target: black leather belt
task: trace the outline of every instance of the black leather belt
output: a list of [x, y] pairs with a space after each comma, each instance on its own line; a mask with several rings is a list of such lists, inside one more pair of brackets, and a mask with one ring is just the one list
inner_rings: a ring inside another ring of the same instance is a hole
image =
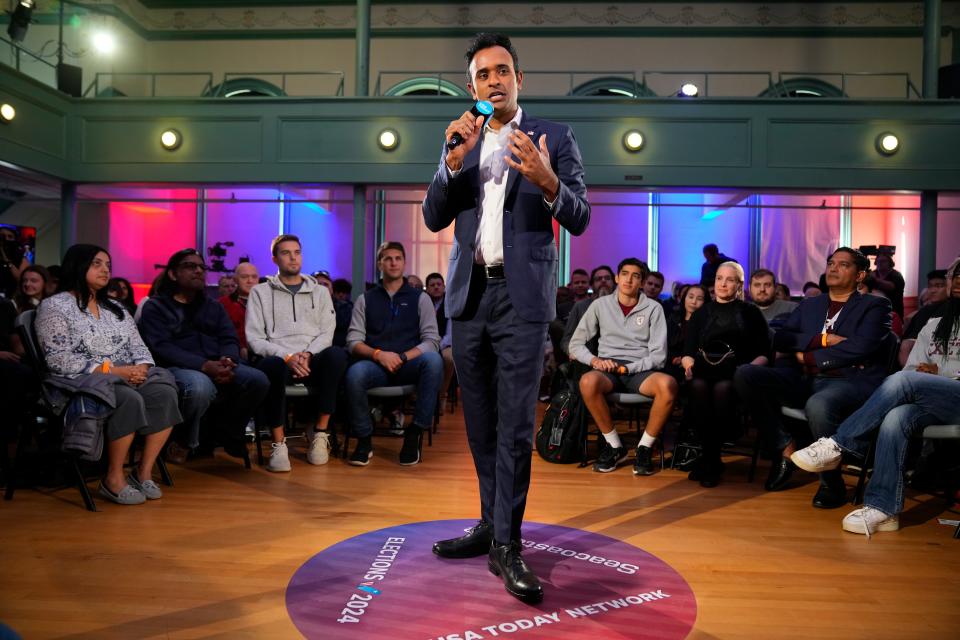
[[497, 264], [495, 265], [477, 265], [483, 269], [483, 270], [487, 279], [505, 279], [504, 264]]

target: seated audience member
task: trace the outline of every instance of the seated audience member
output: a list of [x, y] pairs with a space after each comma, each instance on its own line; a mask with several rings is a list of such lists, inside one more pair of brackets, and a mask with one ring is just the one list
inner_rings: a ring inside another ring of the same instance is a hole
[[46, 286], [49, 277], [47, 270], [41, 265], [31, 265], [21, 270], [19, 286], [13, 300], [18, 313], [37, 308], [41, 301], [47, 297]]
[[781, 316], [789, 314], [797, 307], [798, 303], [790, 301], [779, 300], [776, 296], [776, 284], [774, 272], [766, 269], [759, 269], [750, 274], [749, 289], [751, 301], [759, 308], [768, 325], [777, 326], [783, 322]]
[[679, 281], [674, 281], [671, 286], [669, 297], [661, 301], [664, 311], [665, 317], [669, 319], [674, 310], [681, 306], [682, 297], [681, 293], [683, 289], [690, 285], [688, 285]]
[[61, 269], [60, 265], [50, 265], [46, 267], [48, 277], [45, 289], [46, 293], [45, 297], [49, 297], [57, 293], [61, 273]]
[[207, 268], [201, 255], [195, 249], [184, 249], [172, 255], [166, 266], [163, 279], [143, 309], [139, 325], [142, 336], [159, 364], [168, 368], [176, 380], [182, 396], [183, 428], [177, 430], [167, 452], [172, 461], [183, 462], [189, 450], [199, 447], [201, 440], [201, 423], [213, 403], [217, 401], [217, 421], [208, 420], [206, 424], [217, 427], [214, 437], [231, 456], [242, 457], [246, 451], [244, 432], [246, 425], [266, 395], [269, 383], [263, 373], [241, 362], [238, 338], [224, 307], [205, 294]]
[[887, 253], [879, 253], [874, 260], [875, 269], [866, 276], [865, 280], [871, 288], [887, 297], [890, 301], [894, 312], [902, 318], [904, 314], [904, 305], [903, 300], [905, 288], [905, 282], [901, 273], [894, 268], [895, 264], [891, 255]]
[[684, 380], [684, 372], [681, 361], [685, 346], [686, 336], [689, 321], [695, 311], [704, 305], [706, 301], [706, 290], [698, 284], [681, 287], [680, 298], [682, 302], [667, 319], [667, 333], [668, 339], [666, 372], [675, 377], [679, 383]]
[[567, 287], [573, 295], [573, 302], [575, 303], [588, 298], [590, 294], [589, 290], [590, 282], [587, 271], [581, 268], [576, 268], [571, 274], [571, 279]]
[[[614, 427], [605, 395], [612, 392], [638, 393], [654, 399], [644, 433], [637, 447], [633, 471], [635, 475], [653, 475], [652, 449], [673, 408], [678, 391], [677, 383], [671, 376], [661, 372], [667, 358], [667, 330], [661, 305], [644, 294], [641, 288], [647, 279], [647, 265], [635, 258], [627, 258], [618, 265], [617, 293], [600, 298], [588, 307], [570, 342], [570, 356], [591, 368], [579, 381], [582, 398], [604, 437], [605, 442], [594, 465], [594, 471], [604, 473], [613, 471], [627, 456], [627, 451]], [[597, 356], [587, 348], [587, 341], [599, 336]]]
[[337, 279], [332, 282], [333, 296], [333, 301], [336, 318], [336, 326], [333, 341], [334, 346], [346, 348], [346, 338], [352, 316], [353, 303], [351, 298], [352, 294], [352, 286], [350, 282], [344, 279]]
[[231, 294], [219, 298], [219, 303], [224, 307], [237, 335], [240, 347], [240, 357], [242, 362], [249, 362], [249, 350], [247, 342], [245, 329], [247, 304], [251, 290], [258, 284], [259, 276], [256, 266], [250, 262], [240, 262], [235, 269], [234, 276], [238, 288]]
[[165, 272], [161, 271], [153, 280], [146, 296], [143, 297], [137, 304], [137, 306], [133, 316], [135, 322], [139, 323], [143, 308], [145, 304], [149, 299], [151, 297], [156, 294], [157, 288], [164, 279], [165, 277]]
[[664, 275], [660, 272], [656, 271], [650, 271], [642, 285], [643, 292], [647, 298], [660, 302], [659, 297], [663, 289], [665, 281]]
[[736, 262], [735, 260], [721, 253], [716, 244], [711, 243], [704, 246], [702, 250], [705, 261], [701, 267], [701, 272], [700, 285], [706, 287], [710, 287], [714, 285], [716, 273], [720, 265], [726, 262]]
[[[883, 298], [890, 299], [883, 293], [872, 286], [865, 277], [864, 281], [860, 282], [857, 289], [862, 295], [872, 295]], [[891, 330], [898, 338], [902, 336], [904, 328], [903, 321], [897, 313], [891, 309], [890, 315], [891, 317]]]
[[[746, 366], [739, 369], [736, 376], [737, 389], [757, 425], [766, 429], [777, 453], [765, 486], [769, 492], [785, 489], [795, 467], [788, 457], [796, 450], [794, 437], [781, 425], [781, 406], [800, 406], [804, 408], [810, 430], [815, 438], [826, 437], [835, 433], [840, 423], [867, 399], [887, 374], [889, 354], [885, 347], [890, 339], [890, 303], [885, 298], [860, 294], [856, 287], [865, 276], [870, 262], [860, 251], [842, 246], [828, 258], [826, 275], [828, 294], [803, 300], [774, 335], [774, 350], [779, 354], [774, 367]], [[838, 471], [822, 474], [813, 505], [820, 508], [836, 508], [846, 503], [846, 488]]]
[[948, 296], [948, 284], [946, 278], [947, 270], [935, 270], [928, 273], [927, 293], [924, 304], [910, 317], [902, 336], [899, 361], [901, 366], [905, 364], [916, 339], [920, 331], [930, 319], [941, 317], [943, 312], [943, 304]]
[[813, 298], [822, 295], [823, 292], [816, 282], [807, 281], [802, 288], [803, 298]]
[[129, 281], [123, 278], [113, 277], [107, 287], [107, 295], [116, 300], [133, 316], [137, 309], [137, 307], [132, 286]]
[[0, 407], [4, 412], [4, 420], [0, 428], [0, 442], [6, 447], [7, 439], [6, 427], [15, 427], [22, 424], [26, 411], [30, 406], [28, 399], [38, 391], [39, 381], [33, 369], [22, 361], [23, 349], [15, 329], [15, 322], [18, 312], [13, 301], [0, 298]]
[[329, 421], [336, 409], [337, 394], [347, 363], [347, 354], [344, 349], [333, 345], [336, 317], [329, 291], [310, 277], [301, 274], [302, 254], [300, 239], [295, 235], [283, 234], [272, 240], [271, 251], [278, 273], [252, 289], [248, 302], [245, 331], [250, 351], [263, 359], [255, 365], [269, 377], [270, 389], [257, 424], [270, 427], [272, 434], [271, 456], [266, 468], [275, 472], [286, 472], [292, 470], [284, 434], [284, 426], [287, 413], [285, 389], [288, 384], [303, 383], [315, 392], [317, 415], [314, 428], [307, 432], [309, 443], [307, 461], [318, 466], [328, 462], [330, 446]]
[[328, 271], [320, 270], [313, 273], [312, 275], [318, 284], [326, 288], [330, 294], [332, 300], [333, 292], [333, 282]]
[[236, 291], [238, 284], [233, 274], [227, 274], [221, 276], [218, 281], [218, 288], [217, 297], [220, 298], [230, 295]]
[[355, 361], [346, 373], [346, 394], [351, 407], [352, 430], [358, 441], [349, 463], [356, 466], [366, 466], [373, 455], [372, 438], [373, 428], [367, 394], [367, 390], [374, 387], [413, 384], [417, 386], [416, 405], [412, 423], [405, 428], [403, 444], [399, 456], [400, 465], [416, 465], [421, 459], [423, 431], [431, 428], [443, 374], [443, 358], [437, 353], [440, 340], [433, 304], [428, 294], [411, 286], [404, 281], [405, 251], [401, 243], [388, 241], [380, 245], [377, 254], [377, 266], [383, 277], [381, 284], [369, 290], [355, 302], [352, 320], [347, 338], [348, 348]]
[[[590, 297], [574, 304], [569, 313], [559, 345], [559, 352], [569, 355], [569, 343], [580, 321], [588, 308], [594, 300], [613, 292], [615, 286], [613, 269], [606, 265], [601, 265], [593, 269], [590, 275], [591, 288], [593, 292]], [[595, 353], [599, 341], [595, 338], [587, 341], [587, 348]], [[556, 348], [553, 353], [559, 353]]]
[[0, 226], [0, 294], [8, 298], [12, 297], [16, 291], [20, 280], [20, 273], [31, 265], [26, 256], [26, 252], [20, 243], [15, 229], [7, 226]]
[[788, 286], [784, 283], [780, 282], [775, 284], [776, 295], [777, 300], [792, 301], [791, 292]]
[[[47, 383], [63, 392], [84, 395], [86, 412], [90, 410], [89, 398], [98, 408], [97, 413], [108, 413], [104, 424], [108, 470], [99, 487], [99, 495], [119, 504], [131, 505], [162, 497], [161, 488], [151, 479], [153, 466], [174, 425], [181, 422], [176, 384], [170, 372], [156, 366], [131, 317], [123, 307], [105, 294], [110, 277], [110, 255], [98, 246], [79, 244], [69, 248], [64, 256], [60, 285], [62, 292], [44, 300], [37, 311], [35, 329], [50, 376]], [[124, 467], [129, 449], [137, 432], [145, 437], [144, 448], [137, 468], [125, 477]], [[84, 412], [67, 410], [64, 430], [72, 429], [70, 415], [81, 417]]]
[[[426, 291], [432, 301], [436, 316], [438, 332], [441, 338], [440, 351], [444, 366], [443, 378], [440, 390], [442, 400], [444, 400], [454, 372], [454, 363], [452, 353], [452, 323], [449, 323], [445, 315], [445, 282], [443, 276], [438, 273], [431, 273], [426, 280]], [[441, 411], [444, 402], [441, 402]]]
[[694, 425], [703, 448], [701, 455], [688, 477], [704, 487], [715, 487], [720, 481], [724, 467], [721, 458], [721, 447], [725, 437], [738, 431], [736, 420], [736, 396], [733, 385], [733, 379], [737, 366], [743, 364], [766, 365], [769, 348], [769, 337], [766, 323], [757, 307], [743, 301], [744, 274], [741, 266], [733, 261], [718, 266], [715, 279], [716, 300], [708, 301], [692, 314], [688, 323], [683, 356], [681, 360], [685, 378], [689, 384], [689, 401], [686, 411], [688, 420]]
[[418, 276], [414, 275], [409, 275], [406, 279], [408, 285], [414, 289], [421, 291], [425, 289], [422, 281]]
[[906, 453], [911, 439], [931, 424], [960, 424], [960, 293], [960, 259], [950, 267], [950, 291], [942, 317], [929, 320], [918, 336], [904, 370], [886, 378], [865, 403], [840, 424], [836, 433], [794, 453], [791, 458], [797, 466], [811, 472], [830, 471], [840, 466], [842, 452], [849, 452], [863, 458], [873, 433], [877, 433], [872, 473], [864, 497], [864, 505], [848, 514], [842, 521], [842, 530], [869, 536], [876, 532], [894, 531], [899, 528], [899, 514], [903, 508], [903, 489]]

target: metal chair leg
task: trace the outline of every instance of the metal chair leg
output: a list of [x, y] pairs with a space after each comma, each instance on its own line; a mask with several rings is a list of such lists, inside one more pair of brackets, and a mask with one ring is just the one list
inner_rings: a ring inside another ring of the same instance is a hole
[[86, 508], [88, 511], [97, 512], [98, 510], [96, 505], [90, 493], [78, 462], [76, 458], [71, 458], [71, 464], [78, 484], [78, 488]]
[[264, 458], [262, 446], [262, 434], [260, 426], [255, 426], [254, 433], [255, 431], [255, 444], [257, 456], [258, 465], [263, 467], [264, 463]]
[[853, 505], [859, 505], [863, 502], [868, 471], [873, 461], [876, 443], [876, 438], [871, 440], [858, 475], [858, 479], [854, 494]]
[[168, 468], [162, 456], [158, 456], [156, 463], [159, 472], [161, 477], [161, 481], [168, 487], [172, 487], [173, 485], [172, 477], [170, 476]]

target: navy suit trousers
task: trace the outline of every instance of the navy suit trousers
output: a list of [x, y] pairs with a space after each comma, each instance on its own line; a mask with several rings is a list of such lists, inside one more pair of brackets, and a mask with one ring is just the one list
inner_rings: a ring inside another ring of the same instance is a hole
[[482, 519], [493, 524], [496, 542], [505, 543], [521, 539], [521, 528], [530, 480], [532, 448], [537, 396], [542, 372], [547, 323], [523, 320], [512, 306], [504, 279], [487, 280], [480, 269], [473, 274], [466, 310], [462, 315], [452, 320], [453, 354], [462, 396], [468, 440], [479, 480]]

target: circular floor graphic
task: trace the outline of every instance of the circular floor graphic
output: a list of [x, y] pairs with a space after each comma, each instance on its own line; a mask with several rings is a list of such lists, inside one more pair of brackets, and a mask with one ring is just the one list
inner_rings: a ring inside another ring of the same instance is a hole
[[524, 557], [543, 583], [545, 596], [541, 605], [527, 606], [505, 592], [502, 581], [488, 572], [486, 556], [465, 560], [444, 560], [430, 552], [435, 540], [457, 536], [476, 521], [446, 520], [407, 524], [370, 532], [345, 540], [316, 554], [296, 571], [286, 589], [286, 605], [292, 620], [303, 635], [311, 639], [367, 638], [371, 639], [476, 640], [491, 638], [553, 639], [570, 638], [621, 638], [678, 639], [686, 637], [696, 618], [696, 598], [686, 581], [666, 563], [641, 549], [603, 535], [566, 527], [529, 522], [524, 524]]

